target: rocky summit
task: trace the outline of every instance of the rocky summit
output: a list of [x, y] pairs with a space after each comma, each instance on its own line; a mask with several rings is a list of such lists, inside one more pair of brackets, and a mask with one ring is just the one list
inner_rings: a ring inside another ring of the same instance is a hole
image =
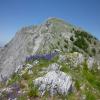
[[3, 47], [0, 48], [0, 100], [45, 100], [43, 99], [50, 100], [99, 100], [100, 98], [100, 41], [89, 33], [80, 28], [70, 24], [66, 22], [61, 19], [53, 18], [49, 18], [41, 24], [39, 25], [33, 25], [26, 27], [22, 28], [19, 32], [17, 32], [14, 38], [7, 44]]

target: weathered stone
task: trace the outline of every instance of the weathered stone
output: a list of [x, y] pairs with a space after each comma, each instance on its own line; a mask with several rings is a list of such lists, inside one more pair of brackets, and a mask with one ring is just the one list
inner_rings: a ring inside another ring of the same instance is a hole
[[16, 67], [15, 72], [16, 73], [20, 72], [23, 68], [23, 65], [18, 65], [20, 66]]
[[84, 57], [81, 53], [75, 52], [73, 53], [68, 53], [64, 55], [60, 55], [59, 58], [58, 62], [62, 62], [66, 63], [71, 67], [77, 67], [77, 66], [82, 64], [84, 61]]
[[88, 68], [91, 69], [92, 69], [95, 62], [94, 63], [94, 58], [90, 57], [89, 57], [87, 61]]
[[38, 78], [33, 81], [35, 84], [36, 85], [39, 87], [39, 92], [40, 90], [41, 95], [45, 95], [44, 94], [46, 90], [52, 95], [53, 95], [57, 93], [64, 95], [68, 95], [67, 94], [72, 84], [72, 81], [71, 76], [68, 75], [63, 72], [59, 71], [58, 72], [54, 71], [49, 71], [51, 72], [48, 72], [45, 76], [41, 77]]
[[47, 72], [52, 71], [59, 71], [61, 67], [59, 64], [55, 63], [51, 64], [47, 67], [49, 68], [43, 68], [43, 71]]

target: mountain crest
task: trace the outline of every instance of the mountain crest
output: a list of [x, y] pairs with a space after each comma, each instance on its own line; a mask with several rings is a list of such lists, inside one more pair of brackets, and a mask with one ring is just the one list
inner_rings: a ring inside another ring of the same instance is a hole
[[42, 24], [37, 26], [31, 26], [23, 28], [21, 31], [17, 32], [15, 36], [0, 52], [0, 66], [1, 70], [0, 74], [5, 75], [3, 76], [8, 76], [12, 73], [13, 73], [17, 66], [21, 65], [24, 63], [27, 56], [37, 54], [42, 54], [49, 53], [56, 49], [59, 50], [64, 53], [69, 52], [74, 52], [76, 51], [81, 53], [87, 56], [93, 56], [98, 60], [99, 56], [100, 57], [99, 53], [100, 49], [100, 42], [97, 40], [91, 35], [84, 31], [80, 30], [78, 30], [78, 28], [73, 25], [67, 23], [61, 19], [55, 18], [50, 18]]

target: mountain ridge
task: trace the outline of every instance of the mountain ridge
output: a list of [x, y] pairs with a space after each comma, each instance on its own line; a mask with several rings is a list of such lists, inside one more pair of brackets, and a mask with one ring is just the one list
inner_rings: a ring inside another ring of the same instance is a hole
[[65, 99], [72, 100], [99, 100], [100, 98], [100, 41], [93, 36], [87, 32], [78, 28], [59, 19], [52, 18], [37, 26], [32, 25], [32, 26], [25, 27], [18, 31], [15, 36], [10, 42], [0, 49], [0, 100], [16, 100], [14, 99], [23, 100], [67, 100]]
[[[17, 66], [24, 63], [25, 60], [27, 55], [30, 55], [40, 53], [48, 53], [55, 49], [58, 49], [62, 51], [63, 52], [73, 52], [73, 50], [76, 51], [83, 53], [86, 55], [94, 56], [94, 54], [97, 55], [99, 55], [94, 52], [98, 52], [99, 46], [98, 49], [95, 49], [95, 44], [99, 45], [98, 40], [91, 35], [84, 31], [79, 29], [76, 27], [70, 24], [68, 24], [62, 20], [60, 19], [55, 18], [51, 18], [47, 20], [42, 24], [41, 24], [38, 26], [34, 26], [22, 28], [19, 32], [17, 32], [14, 38], [6, 45], [2, 49], [0, 55], [0, 68], [2, 69], [0, 73], [1, 74], [5, 75], [3, 76], [8, 76], [12, 74], [10, 73], [13, 73]], [[80, 36], [81, 38], [81, 42], [83, 39], [83, 43], [81, 45], [83, 46], [80, 46], [79, 42], [77, 41], [80, 41]], [[93, 54], [91, 49], [91, 48], [93, 48]], [[95, 42], [94, 44], [91, 42]], [[86, 48], [90, 47], [89, 48], [89, 49]], [[83, 44], [84, 42], [84, 45], [82, 45]], [[84, 36], [84, 40], [83, 38]], [[89, 43], [90, 42], [92, 43]]]

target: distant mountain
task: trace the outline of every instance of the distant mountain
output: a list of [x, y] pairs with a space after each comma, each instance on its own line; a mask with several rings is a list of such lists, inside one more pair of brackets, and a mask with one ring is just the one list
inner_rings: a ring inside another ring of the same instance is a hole
[[67, 52], [72, 52], [76, 51], [82, 53], [87, 56], [93, 56], [97, 59], [96, 60], [100, 61], [100, 41], [90, 34], [85, 31], [66, 22], [60, 19], [55, 18], [51, 18], [49, 19], [43, 23], [37, 26], [31, 26], [22, 28], [19, 32], [17, 32], [14, 38], [7, 44], [4, 47], [0, 53], [0, 70], [1, 68], [0, 74], [5, 75], [3, 76], [8, 76], [13, 73], [17, 66], [18, 66], [24, 63], [27, 56], [35, 54], [48, 53], [54, 50], [54, 49], [58, 49], [64, 53]]

